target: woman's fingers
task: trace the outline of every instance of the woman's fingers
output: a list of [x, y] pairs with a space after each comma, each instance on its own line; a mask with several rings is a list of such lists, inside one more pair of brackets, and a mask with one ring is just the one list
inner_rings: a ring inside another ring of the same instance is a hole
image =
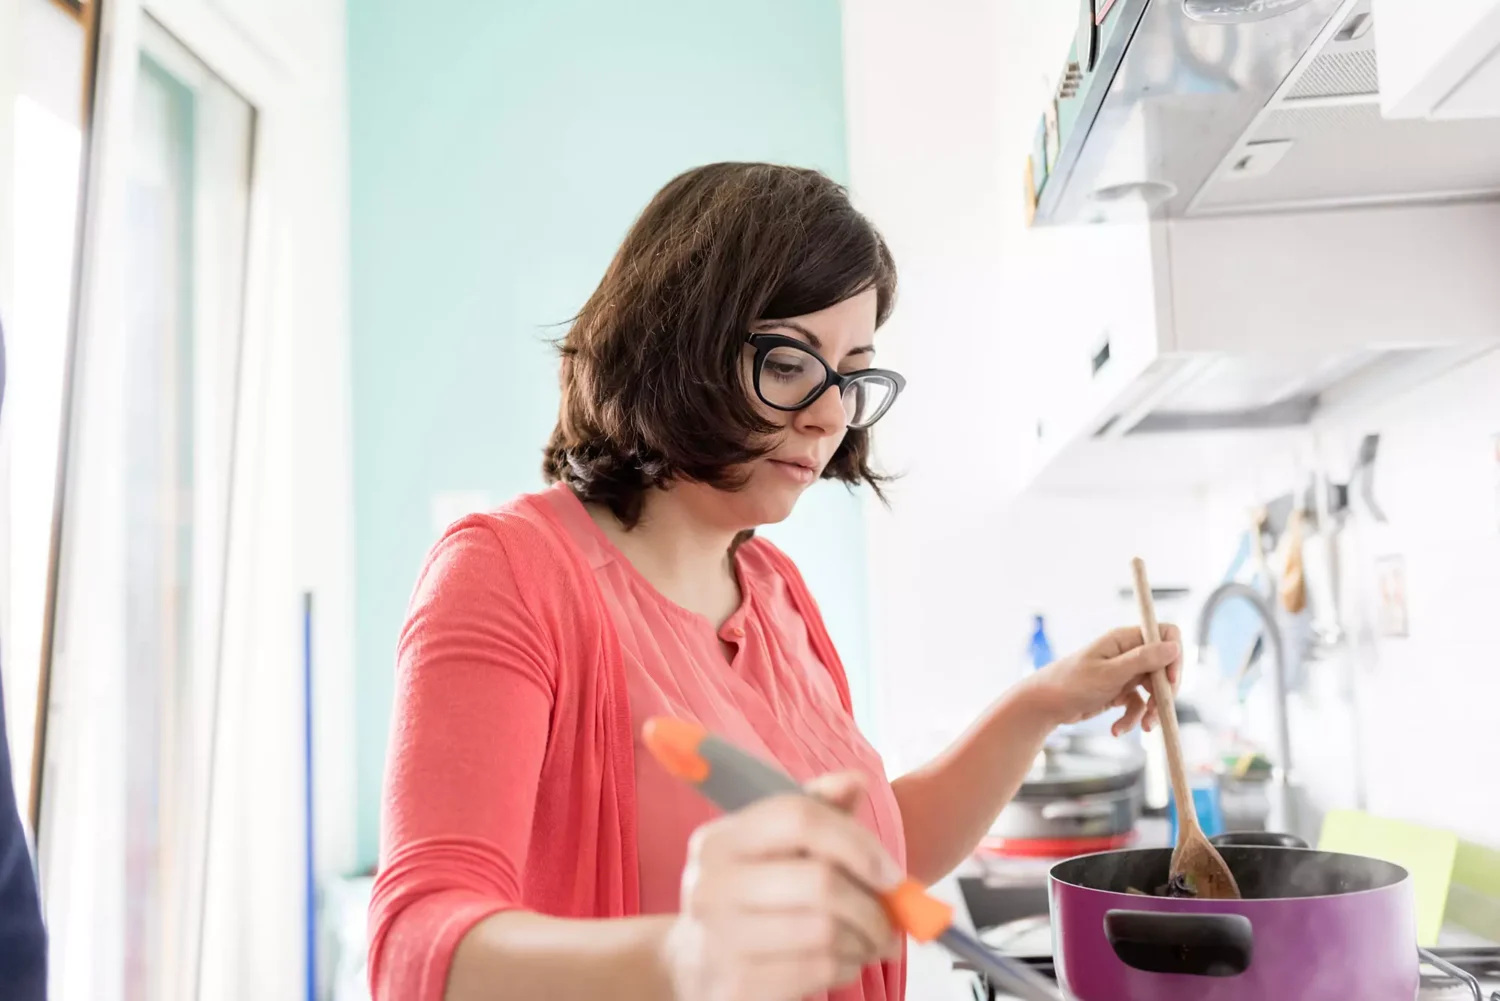
[[1125, 703], [1125, 713], [1112, 725], [1112, 734], [1117, 737], [1127, 733], [1137, 725], [1147, 712], [1147, 705], [1139, 690], [1132, 689], [1128, 694]]
[[1160, 643], [1144, 644], [1110, 659], [1109, 663], [1112, 669], [1123, 675], [1134, 675], [1149, 674], [1173, 668], [1180, 657], [1180, 648], [1177, 641], [1164, 641]]
[[808, 784], [810, 794], [774, 796], [700, 827], [691, 838], [682, 885], [681, 909], [673, 927], [671, 960], [674, 982], [684, 986], [681, 996], [785, 1001], [817, 994], [858, 978], [861, 967], [896, 953], [901, 944], [874, 889], [895, 886], [905, 877], [875, 836], [848, 814], [862, 793], [862, 780], [848, 775], [832, 775]]
[[1095, 643], [1090, 652], [1100, 658], [1112, 661], [1145, 648], [1171, 644], [1171, 652], [1154, 665], [1153, 670], [1164, 668], [1179, 658], [1182, 637], [1180, 629], [1172, 623], [1164, 623], [1159, 626], [1161, 644], [1146, 643], [1141, 628], [1136, 626], [1120, 627], [1106, 634]]
[[[1176, 625], [1166, 624], [1161, 627], [1163, 642], [1175, 644], [1179, 654], [1164, 668], [1174, 696], [1180, 689], [1182, 677], [1181, 632]], [[1156, 729], [1160, 721], [1159, 707], [1153, 695], [1149, 701], [1145, 715], [1141, 723], [1142, 728], [1146, 733]]]
[[1160, 626], [1160, 642], [1146, 643], [1140, 627], [1122, 627], [1104, 635], [1082, 654], [1059, 662], [1057, 679], [1067, 691], [1056, 697], [1057, 702], [1068, 700], [1065, 711], [1059, 711], [1058, 716], [1070, 722], [1091, 717], [1115, 707], [1126, 709], [1111, 729], [1118, 735], [1139, 725], [1148, 731], [1156, 726], [1159, 718], [1153, 691], [1155, 677], [1163, 671], [1175, 694], [1181, 683], [1181, 631], [1174, 625], [1167, 623]]
[[839, 867], [857, 881], [873, 889], [889, 889], [899, 884], [905, 876], [871, 831], [846, 814], [812, 797], [786, 794], [760, 801], [734, 815], [735, 823], [725, 824], [716, 822], [699, 829], [699, 856], [707, 862], [724, 857], [758, 860], [807, 854]]
[[777, 1001], [802, 997], [811, 991], [816, 993], [852, 983], [859, 977], [861, 966], [814, 953], [805, 953], [788, 956], [772, 956], [756, 959], [745, 968], [737, 983], [724, 985], [715, 997], [723, 996], [734, 1001]]
[[767, 862], [735, 869], [726, 895], [747, 911], [758, 913], [802, 912], [829, 915], [860, 941], [860, 956], [878, 956], [888, 950], [893, 931], [883, 907], [869, 891], [852, 880], [841, 870], [815, 859], [792, 859]]
[[1161, 629], [1162, 640], [1167, 643], [1172, 643], [1177, 646], [1178, 654], [1166, 668], [1169, 680], [1171, 683], [1174, 694], [1180, 689], [1182, 661], [1181, 655], [1182, 641], [1180, 629], [1175, 624], [1162, 624]]
[[825, 955], [857, 967], [879, 960], [880, 949], [874, 948], [850, 928], [827, 915], [809, 911], [790, 911], [786, 912], [748, 913], [737, 916], [734, 927], [739, 951], [748, 957], [762, 957], [812, 954]]
[[865, 791], [865, 781], [861, 773], [850, 771], [842, 771], [819, 776], [804, 785], [804, 789], [813, 796], [843, 813], [851, 813], [856, 806], [859, 798]]

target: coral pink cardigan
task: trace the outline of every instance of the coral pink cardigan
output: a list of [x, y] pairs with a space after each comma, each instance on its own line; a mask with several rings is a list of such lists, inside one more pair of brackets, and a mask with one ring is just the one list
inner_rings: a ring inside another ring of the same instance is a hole
[[[421, 572], [401, 640], [382, 817], [382, 856], [370, 906], [369, 976], [375, 1001], [441, 1001], [454, 948], [471, 926], [491, 913], [519, 907], [561, 917], [619, 917], [640, 913], [634, 742], [624, 658], [592, 569], [579, 546], [571, 542], [554, 487], [489, 514], [471, 516], [451, 527], [429, 556]], [[806, 627], [813, 650], [831, 675], [844, 713], [852, 711], [846, 676], [817, 608], [794, 564], [770, 543], [754, 539], [755, 564], [773, 567]], [[904, 986], [904, 961], [888, 969], [878, 993], [899, 998]], [[507, 852], [482, 832], [507, 832]], [[516, 830], [516, 818], [530, 818], [529, 830]]]

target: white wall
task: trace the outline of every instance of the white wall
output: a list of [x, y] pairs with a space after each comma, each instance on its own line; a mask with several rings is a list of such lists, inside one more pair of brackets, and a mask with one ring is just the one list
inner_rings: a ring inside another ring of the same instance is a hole
[[[1500, 651], [1493, 641], [1493, 622], [1500, 598], [1500, 354], [1493, 353], [1362, 416], [1317, 429], [1309, 456], [1340, 479], [1363, 433], [1381, 433], [1375, 496], [1390, 520], [1384, 526], [1362, 517], [1342, 536], [1343, 619], [1352, 641], [1325, 661], [1312, 664], [1308, 693], [1294, 700], [1293, 736], [1299, 771], [1324, 806], [1358, 806], [1359, 761], [1366, 810], [1448, 829], [1485, 844], [1500, 844], [1500, 786], [1493, 769], [1500, 756], [1500, 729], [1494, 713], [1500, 702]], [[1393, 556], [1404, 557], [1409, 593], [1409, 635], [1405, 638], [1381, 637], [1374, 626], [1374, 560]], [[1231, 518], [1267, 495], [1242, 483], [1225, 485], [1206, 499], [1210, 522]], [[1283, 465], [1261, 467], [1257, 486], [1288, 488], [1301, 477], [1290, 455]], [[1356, 715], [1341, 694], [1350, 691]]]
[[[901, 272], [901, 298], [881, 352], [908, 373], [911, 386], [876, 438], [887, 466], [907, 473], [893, 491], [894, 508], [871, 519], [876, 651], [881, 660], [882, 745], [894, 769], [912, 763], [916, 748], [951, 730], [999, 676], [1012, 674], [1033, 608], [1051, 613], [1056, 647], [1069, 647], [1133, 613], [1116, 595], [1128, 556], [1138, 552], [1153, 561], [1157, 583], [1208, 584], [1225, 570], [1246, 508], [1294, 482], [1300, 464], [1346, 463], [1364, 426], [1385, 428], [1381, 478], [1392, 508], [1405, 512], [1372, 546], [1409, 549], [1414, 632], [1425, 615], [1435, 627], [1406, 641], [1380, 644], [1381, 664], [1423, 659], [1430, 692], [1459, 697], [1476, 670], [1467, 625], [1492, 594], [1497, 532], [1490, 435], [1500, 423], [1500, 370], [1491, 358], [1359, 419], [1289, 441], [1282, 462], [1260, 460], [1242, 480], [1200, 497], [1177, 489], [1009, 498], [1017, 480], [1027, 375], [1051, 360], [1049, 319], [1070, 308], [1068, 301], [1036, 301], [1028, 288], [1007, 284], [1045, 231], [1027, 231], [1022, 217], [1021, 166], [1053, 74], [1066, 52], [1076, 12], [1069, 6], [955, 0], [922, 5], [864, 0], [845, 6], [851, 173], [855, 195], [889, 237]], [[1371, 806], [1400, 806], [1377, 780], [1371, 787]], [[1439, 814], [1414, 800], [1400, 812]]]
[[[1042, 99], [1049, 89], [1043, 75], [1061, 63], [1076, 16], [1076, 5], [964, 0], [845, 0], [844, 13], [846, 104], [851, 185], [855, 201], [876, 221], [892, 247], [900, 277], [897, 309], [880, 338], [881, 362], [907, 375], [908, 391], [874, 436], [880, 466], [904, 476], [890, 488], [890, 510], [872, 501], [868, 509], [872, 690], [876, 744], [895, 775], [961, 727], [1011, 676], [1026, 639], [1030, 570], [1013, 562], [1028, 536], [1002, 514], [1025, 445], [1015, 415], [1028, 409], [1024, 368], [1045, 356], [1045, 313], [1060, 304], [1029, 302], [1003, 292], [1015, 256], [1024, 251], [1023, 164]], [[967, 996], [940, 950], [917, 948], [912, 954], [907, 994], [914, 1001]], [[1060, 554], [1050, 565], [1063, 572], [1068, 564]]]
[[1077, 304], [1038, 295], [1028, 282], [1024, 263], [1046, 233], [1026, 229], [1022, 170], [1041, 108], [1069, 45], [1077, 11], [1068, 5], [949, 0], [928, 4], [862, 0], [845, 6], [846, 72], [853, 194], [890, 240], [902, 281], [897, 310], [882, 337], [881, 356], [908, 376], [908, 392], [875, 435], [882, 465], [905, 475], [892, 487], [890, 511], [872, 504], [869, 535], [878, 738], [889, 769], [899, 773], [936, 749], [1013, 679], [1036, 612], [1046, 613], [1055, 647], [1065, 650], [1130, 617], [1130, 606], [1116, 597], [1133, 554], [1147, 551], [1162, 582], [1198, 573], [1199, 511], [1194, 497], [1147, 493], [1107, 506], [1085, 497], [1012, 500], [1027, 454], [1032, 376], [1064, 347], [1055, 338], [1055, 318]]
[[[1279, 438], [1286, 448], [1256, 448], [1243, 474], [1201, 494], [1167, 484], [1012, 497], [1023, 473], [1029, 378], [1057, 357], [1053, 319], [1074, 304], [1065, 297], [1043, 297], [1017, 277], [1042, 234], [1026, 231], [1022, 211], [1021, 165], [1049, 88], [1043, 81], [1064, 59], [1076, 13], [1074, 5], [945, 0], [919, 5], [893, 0], [860, 0], [844, 5], [853, 194], [890, 239], [902, 280], [900, 302], [881, 346], [882, 356], [909, 376], [909, 391], [876, 436], [885, 467], [907, 474], [892, 490], [892, 510], [871, 507], [869, 537], [877, 742], [892, 775], [913, 766], [946, 742], [1015, 676], [1034, 610], [1047, 613], [1054, 646], [1061, 653], [1135, 617], [1132, 604], [1118, 597], [1132, 555], [1147, 557], [1156, 584], [1193, 587], [1192, 599], [1162, 614], [1190, 626], [1206, 591], [1227, 569], [1250, 507], [1302, 483], [1306, 470], [1323, 466], [1340, 478], [1366, 428], [1383, 431], [1379, 491], [1393, 520], [1385, 531], [1348, 534], [1349, 593], [1368, 586], [1370, 553], [1405, 554], [1411, 596], [1411, 638], [1354, 645], [1348, 653], [1313, 666], [1307, 691], [1294, 699], [1292, 725], [1297, 768], [1322, 807], [1355, 805], [1361, 775], [1368, 810], [1450, 828], [1493, 845], [1500, 836], [1500, 788], [1492, 769], [1500, 754], [1500, 662], [1489, 626], [1500, 603], [1500, 476], [1494, 436], [1500, 434], [1500, 358], [1481, 361], [1361, 419]], [[915, 958], [913, 997], [947, 996], [938, 964]], [[1269, 739], [1262, 712], [1252, 709], [1254, 735]], [[1351, 686], [1360, 712], [1348, 709]]]
[[243, 783], [238, 801], [239, 898], [228, 930], [237, 950], [224, 967], [224, 998], [300, 998], [303, 984], [302, 699], [300, 594], [314, 594], [314, 759], [316, 868], [322, 881], [348, 872], [355, 863], [355, 827], [352, 497], [349, 385], [346, 34], [344, 0], [219, 0], [215, 5], [279, 67], [288, 99], [278, 103], [271, 126], [281, 153], [273, 179], [273, 300], [264, 419], [266, 469], [262, 540], [277, 551], [275, 581], [262, 589], [254, 620], [292, 640], [286, 663], [266, 664], [245, 690]]
[[345, 68], [346, 25], [344, 0], [217, 0], [218, 5], [282, 63], [293, 98], [282, 110], [279, 141], [287, 151], [286, 169], [278, 174], [276, 251], [284, 293], [278, 302], [278, 330], [283, 338], [271, 406], [283, 416], [271, 479], [291, 492], [291, 546], [296, 592], [313, 591], [315, 599], [314, 640], [318, 862], [325, 877], [345, 872], [354, 864], [353, 767], [353, 630], [349, 375], [347, 83]]
[[[890, 488], [891, 510], [870, 504], [869, 530], [874, 700], [880, 746], [894, 769], [913, 730], [940, 725], [925, 708], [914, 712], [900, 679], [915, 677], [915, 664], [948, 677], [960, 663], [987, 660], [980, 648], [1007, 642], [998, 636], [976, 642], [958, 611], [985, 601], [980, 581], [1004, 572], [995, 561], [997, 501], [1021, 446], [1014, 436], [1017, 380], [1006, 348], [1023, 342], [1022, 323], [1008, 322], [1002, 294], [1005, 261], [1023, 235], [1022, 166], [1030, 115], [1049, 53], [1066, 50], [1068, 9], [1047, 25], [1039, 5], [952, 0], [917, 5], [896, 0], [860, 0], [844, 4], [846, 102], [853, 197], [881, 228], [892, 248], [900, 276], [899, 305], [880, 339], [883, 362], [907, 374], [908, 391], [875, 436], [880, 464], [903, 478]], [[1008, 671], [1013, 659], [1008, 648], [998, 658]]]

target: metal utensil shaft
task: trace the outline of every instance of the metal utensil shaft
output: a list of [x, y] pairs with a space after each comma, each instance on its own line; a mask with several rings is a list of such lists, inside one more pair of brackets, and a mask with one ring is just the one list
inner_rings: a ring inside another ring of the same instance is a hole
[[963, 931], [950, 927], [939, 936], [937, 941], [955, 955], [967, 960], [986, 976], [995, 990], [1029, 1001], [1059, 1001], [1061, 995], [1056, 986], [1024, 964], [1002, 957]]

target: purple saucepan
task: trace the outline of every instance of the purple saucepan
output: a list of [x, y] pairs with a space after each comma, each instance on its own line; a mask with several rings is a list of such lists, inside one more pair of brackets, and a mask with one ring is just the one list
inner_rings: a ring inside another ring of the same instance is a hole
[[1220, 849], [1245, 898], [1234, 902], [1145, 896], [1128, 893], [1129, 887], [1151, 892], [1167, 882], [1171, 849], [1126, 850], [1082, 856], [1058, 863], [1050, 871], [1050, 899], [1058, 981], [1079, 1001], [1347, 1001], [1412, 1001], [1420, 984], [1411, 875], [1398, 865], [1360, 856], [1281, 847], [1225, 846]]

